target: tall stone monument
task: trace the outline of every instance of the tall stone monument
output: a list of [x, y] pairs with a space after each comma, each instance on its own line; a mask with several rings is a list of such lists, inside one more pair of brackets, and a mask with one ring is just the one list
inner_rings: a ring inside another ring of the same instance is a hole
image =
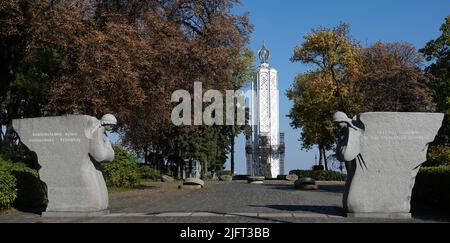
[[425, 162], [429, 144], [434, 140], [442, 124], [444, 115], [432, 113], [363, 113], [350, 120], [345, 113], [337, 112], [332, 120], [342, 128], [341, 137], [337, 147], [337, 156], [340, 161], [351, 162], [346, 189], [343, 200], [344, 208], [348, 213], [348, 217], [377, 218], [411, 218], [410, 209], [411, 196], [417, 174], [421, 166]]
[[113, 115], [105, 115], [100, 121], [94, 117], [80, 115], [53, 117], [13, 120], [13, 126], [21, 140], [29, 149], [37, 154], [38, 162], [41, 167], [39, 171], [40, 177], [47, 187], [48, 205], [43, 217], [84, 217], [95, 216], [108, 213], [108, 194], [104, 179], [99, 167], [99, 162], [114, 160], [114, 151], [104, 132], [118, 123]]
[[267, 178], [276, 178], [280, 175], [284, 175], [284, 156], [285, 152], [284, 139], [284, 134], [280, 134], [279, 129], [279, 101], [278, 78], [278, 74], [277, 70], [271, 67], [267, 62], [270, 56], [270, 52], [264, 44], [258, 55], [261, 61], [261, 65], [257, 71], [255, 79], [251, 83], [250, 113], [250, 123], [252, 126], [252, 136], [246, 143], [247, 173], [251, 176], [264, 176]]

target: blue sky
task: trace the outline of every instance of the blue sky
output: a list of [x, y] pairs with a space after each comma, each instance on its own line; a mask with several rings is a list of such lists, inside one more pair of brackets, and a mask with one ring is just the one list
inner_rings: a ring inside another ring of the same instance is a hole
[[[270, 64], [279, 71], [280, 93], [280, 130], [286, 133], [286, 173], [293, 169], [309, 169], [314, 163], [317, 150], [305, 151], [300, 150], [301, 145], [299, 141], [300, 131], [290, 128], [290, 120], [286, 117], [292, 105], [285, 95], [286, 90], [291, 86], [296, 75], [311, 68], [298, 63], [291, 63], [288, 59], [292, 56], [294, 48], [302, 42], [302, 37], [313, 29], [321, 26], [326, 27], [336, 26], [341, 22], [346, 22], [351, 25], [352, 35], [365, 46], [380, 40], [389, 42], [398, 41], [411, 43], [418, 48], [423, 47], [426, 42], [439, 36], [439, 29], [446, 16], [450, 14], [450, 0], [380, 0], [376, 1], [340, 0], [305, 1], [301, 0], [243, 0], [241, 5], [234, 10], [238, 13], [249, 12], [251, 21], [255, 27], [251, 40], [250, 47], [256, 52], [265, 40], [271, 52]], [[239, 137], [236, 147], [236, 169], [239, 174], [246, 174], [246, 168], [244, 138]]]

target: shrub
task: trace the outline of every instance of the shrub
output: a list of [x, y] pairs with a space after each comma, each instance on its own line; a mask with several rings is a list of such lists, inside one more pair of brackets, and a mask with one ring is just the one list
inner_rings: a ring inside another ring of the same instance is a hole
[[233, 179], [233, 180], [237, 180], [235, 181], [240, 180], [247, 180], [248, 176], [249, 175], [235, 175]]
[[432, 206], [443, 208], [450, 209], [450, 166], [442, 166], [438, 167], [425, 167], [420, 170], [416, 178], [416, 183], [413, 192], [412, 201], [421, 203]]
[[159, 181], [161, 176], [160, 172], [156, 170], [150, 166], [145, 165], [141, 165], [139, 169], [140, 178], [142, 179], [155, 181]]
[[15, 200], [16, 200], [17, 196], [17, 187], [16, 180], [14, 176], [5, 171], [0, 171], [0, 210], [4, 209], [8, 209], [12, 207]]
[[13, 205], [19, 208], [37, 208], [44, 207], [47, 202], [46, 193], [46, 188], [44, 183], [40, 180], [39, 175], [37, 171], [32, 169], [21, 163], [13, 163], [9, 161], [1, 160], [0, 163], [0, 171], [4, 171], [15, 177], [16, 181], [17, 197]]
[[339, 172], [333, 171], [328, 171], [322, 170], [324, 171], [302, 170], [294, 170], [289, 173], [290, 174], [295, 174], [300, 178], [310, 177], [318, 181], [344, 181], [348, 178], [347, 177], [346, 175]]
[[312, 167], [312, 170], [315, 171], [321, 171], [325, 170], [324, 166], [322, 165], [316, 165]]
[[102, 163], [103, 174], [108, 187], [132, 188], [138, 184], [140, 175], [139, 172], [139, 163], [137, 157], [128, 152], [125, 148], [118, 146], [114, 146], [115, 156], [115, 160], [110, 163]]
[[434, 167], [439, 166], [450, 166], [450, 146], [448, 145], [441, 145], [437, 146], [431, 147], [428, 153], [428, 160], [425, 166], [430, 166]]
[[217, 176], [220, 176], [218, 177], [223, 176], [231, 176], [232, 174], [232, 172], [230, 171], [218, 171], [217, 174]]

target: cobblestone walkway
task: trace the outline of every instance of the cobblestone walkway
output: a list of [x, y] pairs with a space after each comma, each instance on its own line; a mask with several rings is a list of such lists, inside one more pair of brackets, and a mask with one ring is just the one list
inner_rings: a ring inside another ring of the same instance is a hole
[[420, 212], [418, 218], [411, 220], [376, 220], [346, 219], [342, 210], [342, 202], [343, 184], [323, 183], [318, 191], [300, 191], [293, 189], [292, 183], [278, 181], [268, 182], [263, 185], [249, 185], [242, 181], [231, 183], [208, 183], [206, 189], [195, 191], [178, 190], [178, 184], [148, 183], [133, 191], [128, 192], [114, 193], [110, 195], [110, 204], [111, 214], [106, 216], [94, 218], [62, 219], [54, 219], [42, 218], [37, 214], [13, 211], [0, 216], [0, 222], [104, 222], [109, 223], [122, 222], [142, 222], [157, 223], [161, 222], [176, 223], [234, 223], [309, 222], [427, 222], [439, 221], [433, 216], [433, 212]]

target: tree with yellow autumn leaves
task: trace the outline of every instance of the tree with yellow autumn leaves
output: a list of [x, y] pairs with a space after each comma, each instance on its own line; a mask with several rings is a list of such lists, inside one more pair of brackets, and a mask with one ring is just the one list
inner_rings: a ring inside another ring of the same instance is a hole
[[328, 169], [326, 152], [333, 149], [337, 133], [331, 119], [335, 111], [342, 111], [350, 115], [371, 111], [395, 111], [399, 112], [432, 111], [434, 106], [427, 84], [429, 79], [423, 70], [423, 58], [412, 45], [405, 43], [388, 43], [378, 42], [366, 48], [362, 47], [350, 34], [350, 29], [348, 24], [343, 23], [334, 28], [322, 28], [316, 29], [304, 37], [304, 42], [295, 49], [292, 61], [314, 66], [311, 71], [301, 74], [297, 77], [291, 89], [287, 91], [288, 98], [293, 101], [294, 105], [289, 114], [292, 121], [292, 127], [302, 129], [301, 135], [302, 149], [312, 149], [314, 145], [319, 147], [320, 164]]

